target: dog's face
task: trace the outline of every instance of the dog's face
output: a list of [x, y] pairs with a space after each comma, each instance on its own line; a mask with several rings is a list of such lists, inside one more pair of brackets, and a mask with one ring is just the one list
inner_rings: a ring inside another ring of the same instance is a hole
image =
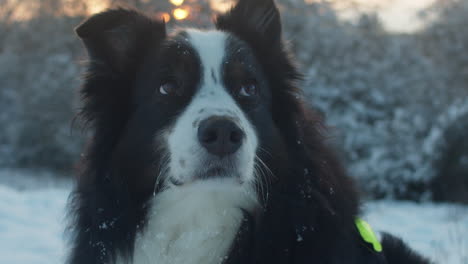
[[152, 111], [145, 114], [160, 116], [155, 120], [165, 120], [165, 124], [155, 126], [154, 136], [155, 150], [165, 152], [162, 159], [161, 176], [169, 186], [185, 185], [195, 181], [217, 178], [230, 178], [239, 184], [250, 183], [255, 180], [255, 168], [260, 161], [257, 154], [262, 143], [258, 138], [273, 138], [269, 135], [261, 135], [271, 131], [258, 129], [258, 127], [274, 127], [271, 114], [271, 93], [262, 68], [249, 45], [233, 35], [222, 31], [201, 31], [190, 29], [175, 32], [165, 39], [159, 49], [151, 53], [141, 71], [140, 79], [145, 79], [137, 89], [154, 92], [150, 103], [154, 106]]
[[[255, 160], [258, 143], [255, 126], [258, 118], [268, 119], [267, 110], [269, 95], [268, 86], [258, 63], [248, 45], [231, 35], [218, 31], [206, 31], [187, 30], [175, 34], [163, 47], [162, 54], [172, 49], [176, 58], [172, 61], [163, 60], [160, 67], [168, 69], [160, 78], [158, 96], [162, 100], [169, 100], [179, 106], [176, 120], [161, 134], [169, 156], [168, 175], [171, 182], [177, 185], [213, 177], [230, 177], [241, 183], [251, 181], [253, 177]], [[185, 61], [191, 61], [192, 69], [184, 68]], [[176, 97], [187, 96], [189, 100], [181, 101]]]
[[[163, 23], [148, 18], [136, 12], [125, 10], [113, 10], [94, 16], [79, 27], [77, 32], [87, 46], [91, 60], [90, 77], [83, 90], [85, 98], [85, 114], [96, 123], [97, 136], [101, 136], [104, 147], [109, 146], [111, 173], [126, 178], [119, 182], [129, 182], [131, 188], [138, 192], [149, 192], [152, 185], [173, 188], [214, 179], [227, 179], [236, 185], [247, 186], [260, 180], [269, 171], [264, 161], [283, 151], [284, 142], [277, 124], [281, 112], [278, 108], [283, 97], [290, 97], [278, 88], [285, 86], [291, 69], [281, 44], [281, 29], [278, 11], [272, 0], [247, 1], [241, 0], [230, 12], [217, 18], [216, 29], [207, 31], [188, 29], [168, 30]], [[130, 179], [131, 175], [144, 175]]]

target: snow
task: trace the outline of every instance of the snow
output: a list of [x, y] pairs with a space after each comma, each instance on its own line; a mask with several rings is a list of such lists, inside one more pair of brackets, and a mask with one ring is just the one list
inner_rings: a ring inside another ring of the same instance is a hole
[[[48, 264], [63, 263], [67, 248], [64, 232], [65, 228], [65, 207], [70, 189], [70, 183], [56, 184], [54, 179], [46, 176], [31, 178], [31, 172], [23, 171], [0, 170], [0, 254], [3, 263], [18, 264]], [[437, 262], [451, 264], [468, 263], [468, 206], [464, 206], [449, 204], [417, 203], [386, 200], [368, 202], [363, 207], [364, 214], [363, 218], [371, 224], [375, 231], [386, 231], [401, 237], [416, 250], [425, 254]], [[14, 181], [6, 175], [14, 175]]]
[[365, 214], [364, 219], [370, 223], [375, 231], [385, 231], [400, 237], [411, 245], [412, 248], [430, 257], [437, 263], [460, 264], [464, 264], [468, 263], [468, 206], [463, 206], [451, 204], [444, 204], [424, 203], [420, 204], [412, 202], [393, 201], [389, 201], [369, 202], [364, 207]]
[[1, 263], [22, 264], [42, 264], [49, 263], [53, 264], [63, 263], [63, 258], [65, 251], [65, 246], [63, 233], [65, 216], [65, 204], [69, 190], [67, 189], [45, 189], [26, 191], [20, 191], [4, 185], [0, 185], [0, 255], [2, 259]]

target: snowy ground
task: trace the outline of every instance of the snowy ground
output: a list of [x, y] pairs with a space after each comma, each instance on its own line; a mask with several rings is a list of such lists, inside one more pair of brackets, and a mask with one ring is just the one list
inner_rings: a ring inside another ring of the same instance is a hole
[[418, 204], [410, 202], [392, 201], [380, 201], [378, 202], [370, 202], [365, 207], [365, 218], [373, 227], [377, 231], [382, 231], [389, 232], [402, 238], [407, 242], [416, 250], [431, 258], [435, 263], [456, 264], [468, 264], [468, 206], [461, 206], [449, 204], [438, 204], [428, 203]]
[[[0, 170], [0, 254], [2, 263], [17, 264], [50, 264], [63, 263], [66, 251], [65, 238], [63, 234], [65, 215], [64, 209], [70, 189], [70, 184], [64, 180], [57, 183], [51, 183], [51, 176], [45, 173], [37, 180], [33, 180], [23, 171]], [[385, 230], [402, 237], [417, 250], [432, 258], [436, 263], [457, 264], [468, 264], [468, 207], [445, 204], [418, 204], [407, 202], [383, 201], [369, 203], [363, 208], [366, 214], [364, 218], [377, 230]]]

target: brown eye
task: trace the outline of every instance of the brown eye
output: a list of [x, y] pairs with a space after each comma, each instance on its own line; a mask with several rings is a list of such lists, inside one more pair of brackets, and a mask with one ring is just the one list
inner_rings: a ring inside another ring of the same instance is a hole
[[257, 86], [256, 82], [252, 81], [247, 83], [246, 83], [241, 86], [239, 91], [239, 95], [243, 97], [249, 97], [256, 96], [257, 94]]
[[160, 86], [159, 91], [161, 94], [166, 95], [179, 95], [180, 91], [179, 86], [175, 81], [166, 81]]

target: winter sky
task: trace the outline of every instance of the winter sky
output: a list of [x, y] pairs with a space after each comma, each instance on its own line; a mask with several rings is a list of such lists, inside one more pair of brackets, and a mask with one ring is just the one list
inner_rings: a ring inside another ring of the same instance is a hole
[[[436, 0], [396, 0], [388, 1], [384, 0], [383, 1], [388, 3], [382, 7], [379, 12], [380, 16], [389, 30], [394, 31], [400, 31], [404, 32], [413, 31], [418, 29], [423, 26], [422, 22], [418, 18], [418, 13], [425, 8], [429, 7]], [[361, 1], [382, 1], [382, 0], [358, 0]]]
[[[438, 0], [355, 0], [353, 1], [366, 10], [370, 10], [375, 9], [382, 20], [385, 26], [389, 31], [396, 32], [412, 32], [417, 30], [424, 26], [423, 22], [419, 19], [418, 14]], [[353, 13], [345, 13], [345, 17], [352, 17]], [[305, 0], [308, 1], [315, 1], [313, 0]]]

